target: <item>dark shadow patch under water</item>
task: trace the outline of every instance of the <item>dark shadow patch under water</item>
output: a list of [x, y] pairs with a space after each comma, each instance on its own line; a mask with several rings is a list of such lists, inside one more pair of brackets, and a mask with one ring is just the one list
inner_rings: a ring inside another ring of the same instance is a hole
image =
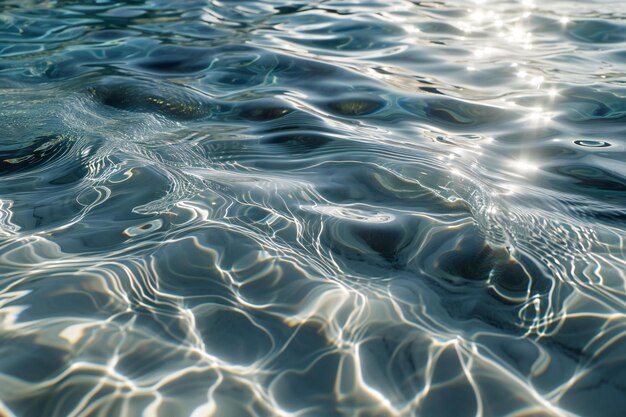
[[379, 97], [371, 97], [366, 95], [354, 94], [347, 96], [343, 96], [338, 99], [328, 100], [323, 103], [325, 109], [338, 116], [351, 117], [361, 117], [370, 115], [379, 112], [387, 106], [387, 102], [383, 99]]
[[264, 99], [251, 100], [236, 105], [237, 112], [237, 116], [245, 120], [259, 122], [268, 122], [282, 117], [294, 111], [290, 106], [279, 100], [266, 98]]
[[213, 58], [211, 51], [205, 48], [189, 47], [185, 47], [177, 45], [161, 45], [149, 52], [147, 56], [143, 59], [135, 61], [134, 65], [143, 71], [160, 75], [191, 75], [203, 71], [209, 67]]
[[299, 154], [312, 152], [335, 141], [335, 139], [327, 135], [314, 132], [291, 132], [287, 133], [279, 133], [268, 135], [261, 139], [261, 143], [267, 145], [273, 145], [280, 146], [283, 151], [292, 154]]
[[0, 151], [0, 176], [5, 178], [0, 187], [0, 194], [13, 201], [13, 221], [23, 231], [30, 231], [62, 224], [77, 215], [85, 207], [76, 200], [76, 194], [90, 171], [90, 165], [101, 144], [98, 140], [87, 143], [73, 135], [54, 135], [40, 136], [27, 146], [17, 149]]
[[207, 117], [220, 110], [220, 106], [203, 95], [184, 86], [164, 83], [150, 83], [143, 81], [129, 81], [125, 78], [117, 77], [111, 77], [88, 88], [88, 92], [92, 98], [104, 105], [121, 110], [146, 113], [155, 113], [176, 120], [193, 120]]
[[571, 188], [583, 188], [594, 194], [604, 191], [622, 192], [626, 191], [626, 179], [603, 169], [589, 165], [575, 165], [571, 164], [566, 166], [556, 167], [552, 170], [559, 175], [574, 180], [573, 185], [577, 186]]
[[65, 155], [69, 151], [74, 139], [70, 137], [62, 135], [46, 135], [35, 138], [28, 146], [10, 150], [0, 150], [0, 175], [4, 175], [35, 170], [49, 164]]

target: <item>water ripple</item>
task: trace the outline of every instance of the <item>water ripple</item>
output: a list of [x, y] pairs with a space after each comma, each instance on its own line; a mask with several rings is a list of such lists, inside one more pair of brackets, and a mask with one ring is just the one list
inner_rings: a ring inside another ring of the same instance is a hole
[[626, 202], [623, 5], [620, 1], [553, 1], [335, 2], [163, 0], [143, 1], [6, 0], [0, 6], [0, 124], [0, 352], [0, 414], [10, 416], [477, 416], [622, 416], [626, 406], [623, 381], [626, 346]]

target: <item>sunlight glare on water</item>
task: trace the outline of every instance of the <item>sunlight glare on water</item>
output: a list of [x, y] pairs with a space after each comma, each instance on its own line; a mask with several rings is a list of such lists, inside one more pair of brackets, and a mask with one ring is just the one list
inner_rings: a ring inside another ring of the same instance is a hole
[[324, 416], [394, 417], [583, 416], [621, 417], [626, 415], [626, 27], [623, 1], [604, 0], [313, 1], [253, 0], [0, 0], [0, 279], [0, 415], [25, 417]]

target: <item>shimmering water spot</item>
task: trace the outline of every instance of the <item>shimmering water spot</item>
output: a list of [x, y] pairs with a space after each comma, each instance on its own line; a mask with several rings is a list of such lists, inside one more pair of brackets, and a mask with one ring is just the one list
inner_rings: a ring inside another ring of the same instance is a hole
[[610, 143], [605, 141], [591, 140], [577, 140], [573, 142], [577, 145], [585, 147], [610, 147], [611, 145]]
[[124, 234], [131, 236], [136, 236], [148, 233], [155, 231], [159, 229], [163, 226], [163, 222], [161, 219], [157, 219], [142, 224], [140, 225], [131, 227], [124, 230]]
[[329, 206], [317, 205], [319, 206], [303, 206], [302, 208], [315, 211], [321, 213], [337, 218], [361, 222], [374, 223], [387, 223], [393, 221], [395, 217], [391, 214], [384, 213], [370, 212], [363, 210], [345, 207]]

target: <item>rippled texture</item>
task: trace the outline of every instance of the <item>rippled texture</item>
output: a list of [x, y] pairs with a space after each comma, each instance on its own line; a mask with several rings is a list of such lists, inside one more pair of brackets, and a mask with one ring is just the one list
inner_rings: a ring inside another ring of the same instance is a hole
[[625, 416], [626, 410], [626, 18], [623, 1], [418, 1], [312, 2], [186, 0], [5, 0], [0, 3], [0, 318], [0, 414], [8, 416], [142, 416], [147, 417], [200, 416]]

